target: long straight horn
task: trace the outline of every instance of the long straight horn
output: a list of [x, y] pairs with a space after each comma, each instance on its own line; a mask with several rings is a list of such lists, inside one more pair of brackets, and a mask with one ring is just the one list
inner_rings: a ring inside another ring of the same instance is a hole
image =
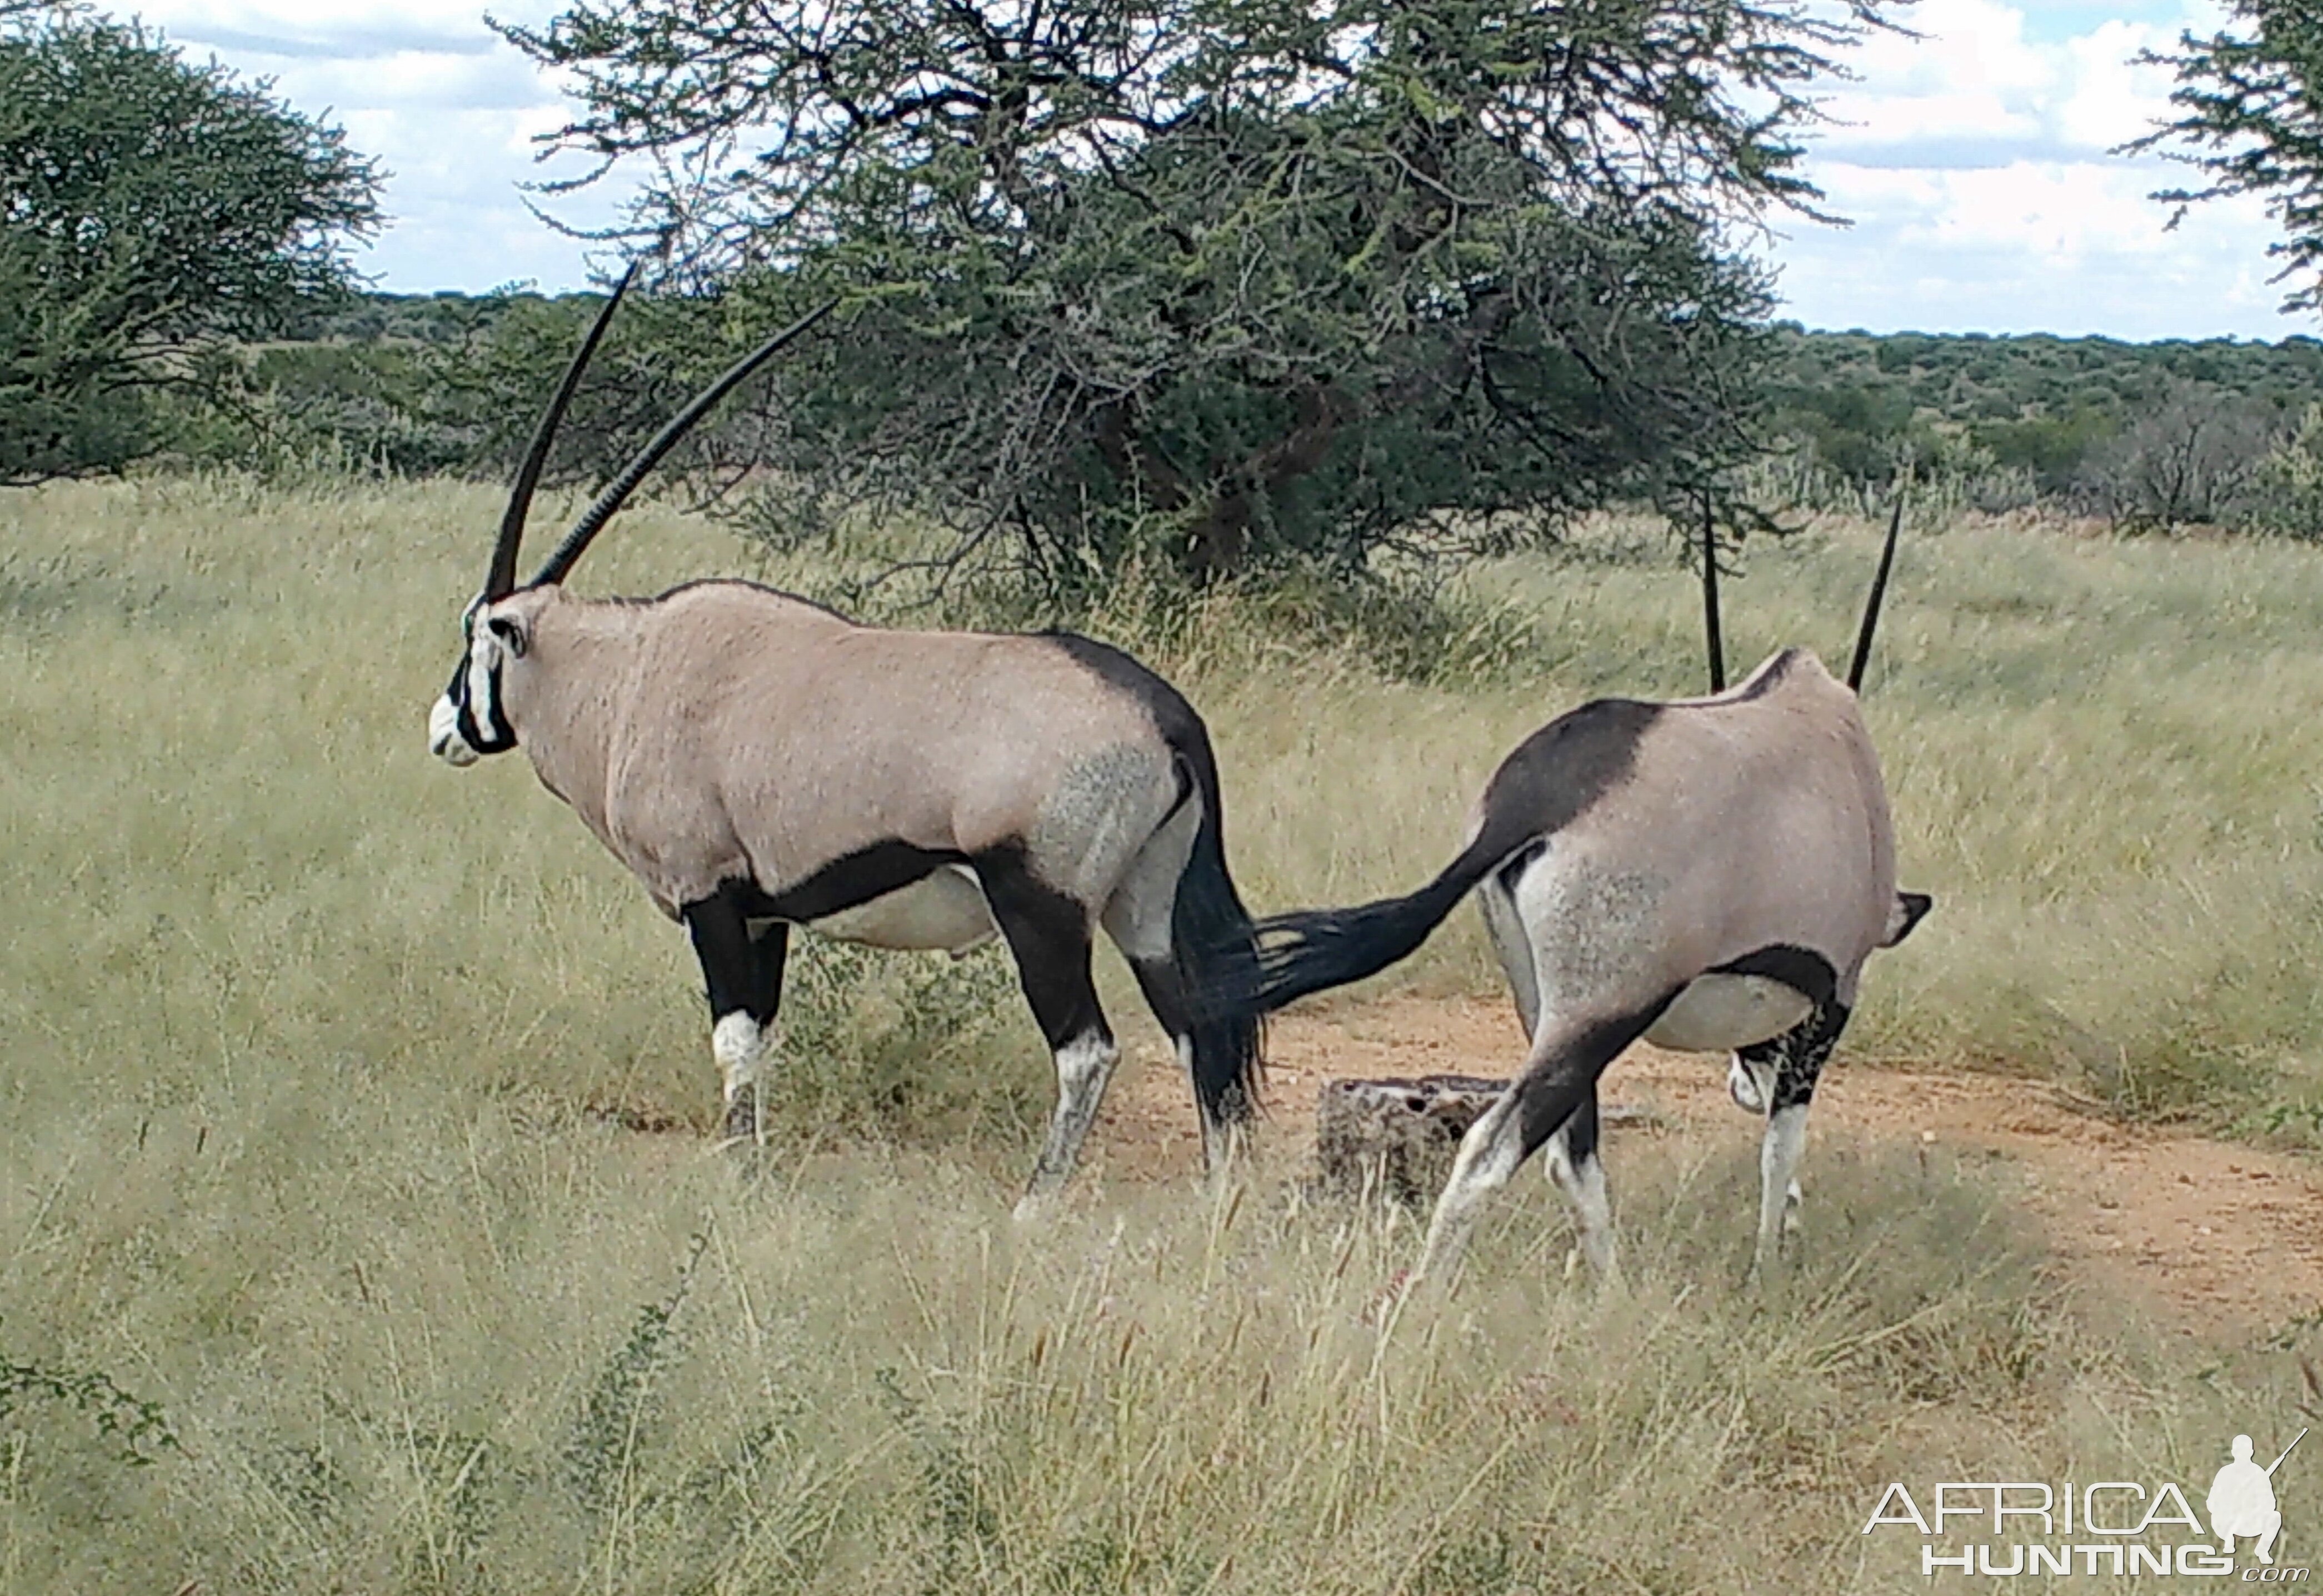
[[1723, 692], [1727, 684], [1719, 604], [1714, 523], [1711, 499], [1706, 491], [1703, 496], [1703, 601], [1711, 689], [1713, 693]]
[[534, 586], [561, 582], [589, 544], [645, 477], [706, 412], [775, 354], [827, 315], [838, 303], [832, 298], [767, 340], [718, 379], [673, 417], [584, 512], [531, 582]]
[[510, 592], [514, 586], [516, 560], [533, 496], [560, 423], [600, 341], [638, 269], [639, 261], [632, 261], [600, 312], [570, 364], [539, 421], [514, 482], [489, 568], [482, 597], [488, 601], [495, 601]]
[[1878, 565], [1861, 621], [1848, 678], [1850, 689], [1859, 693], [1868, 659], [1878, 614], [1896, 548], [1904, 502], [1899, 490]]

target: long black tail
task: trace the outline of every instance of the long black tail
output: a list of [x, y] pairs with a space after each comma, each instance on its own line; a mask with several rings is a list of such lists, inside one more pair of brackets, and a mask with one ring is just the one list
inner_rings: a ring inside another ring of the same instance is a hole
[[1189, 858], [1178, 881], [1172, 911], [1171, 953], [1179, 986], [1189, 1010], [1191, 1082], [1201, 1111], [1208, 1124], [1222, 1124], [1249, 1120], [1258, 1105], [1263, 1069], [1262, 1017], [1256, 1010], [1225, 1008], [1209, 998], [1217, 991], [1246, 989], [1258, 982], [1259, 955], [1256, 930], [1226, 867], [1217, 776], [1207, 738], [1196, 724], [1192, 736], [1172, 739], [1203, 809]]
[[1213, 983], [1207, 995], [1227, 1014], [1265, 1014], [1304, 996], [1369, 977], [1414, 952], [1469, 891], [1510, 851], [1510, 841], [1490, 826], [1434, 879], [1411, 894], [1353, 908], [1302, 911], [1267, 918], [1256, 924], [1257, 959], [1243, 978]]

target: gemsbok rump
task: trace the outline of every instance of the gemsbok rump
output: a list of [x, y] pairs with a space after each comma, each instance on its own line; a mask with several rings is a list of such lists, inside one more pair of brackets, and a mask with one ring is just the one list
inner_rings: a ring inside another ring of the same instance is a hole
[[1848, 1021], [1868, 956], [1903, 940], [1932, 905], [1928, 895], [1896, 890], [1893, 830], [1884, 784], [1857, 698], [1900, 525], [1901, 504], [1891, 524], [1845, 684], [1804, 649], [1786, 647], [1727, 692], [1717, 639], [1715, 558], [1705, 544], [1705, 608], [1712, 641], [1713, 695], [1672, 702], [1596, 700], [1562, 715], [1527, 738], [1495, 770], [1474, 810], [1464, 847], [1434, 880], [1410, 894], [1350, 909], [1300, 912], [1262, 919], [1256, 980], [1239, 968], [1212, 995], [1220, 1013], [1242, 1023], [1307, 995], [1368, 977], [1412, 952], [1473, 889], [1531, 1044], [1522, 1073], [1467, 1133], [1437, 1205], [1413, 1283], [1449, 1284], [1480, 1204], [1553, 1135], [1548, 1172], [1575, 1207], [1580, 1252], [1601, 1275], [1613, 1267], [1611, 1215], [1598, 1150], [1597, 1078], [1638, 1038], [1679, 1051], [1730, 1052], [1729, 1090], [1740, 1106], [1766, 1114], [1755, 1274], [1776, 1258], [1798, 1195], [1794, 1179], [1815, 1082]]
[[539, 777], [689, 932], [705, 978], [729, 1134], [754, 1134], [792, 925], [875, 947], [963, 951], [997, 934], [1005, 940], [1059, 1075], [1059, 1101], [1019, 1214], [1066, 1181], [1118, 1056], [1090, 976], [1093, 931], [1100, 924], [1121, 949], [1189, 1074], [1212, 1168], [1254, 1104], [1261, 1069], [1258, 1019], [1201, 1016], [1192, 994], [1256, 959], [1253, 928], [1226, 866], [1217, 774], [1204, 722], [1171, 685], [1114, 647], [1068, 634], [995, 635], [864, 627], [805, 600], [739, 580], [695, 581], [647, 600], [580, 600], [562, 585], [577, 558], [649, 470], [719, 399], [829, 309], [829, 305], [770, 338], [687, 406], [598, 497], [529, 583], [515, 584], [517, 554], [533, 491], [565, 408], [636, 267], [610, 297], [547, 407], [515, 482], [482, 591], [464, 613], [462, 657], [430, 717], [430, 749], [456, 766], [521, 746]]

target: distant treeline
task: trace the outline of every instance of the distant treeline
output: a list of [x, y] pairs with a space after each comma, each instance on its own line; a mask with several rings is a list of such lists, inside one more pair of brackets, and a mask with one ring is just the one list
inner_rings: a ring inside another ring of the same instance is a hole
[[[1768, 507], [1830, 509], [1877, 504], [1907, 472], [1916, 495], [1989, 512], [2039, 508], [2147, 529], [2207, 524], [2323, 537], [2323, 340], [2126, 342], [2099, 337], [1820, 332], [1781, 322], [1765, 333], [1761, 426], [1770, 451], [1749, 487]], [[594, 296], [367, 294], [305, 316], [289, 338], [249, 350], [249, 404], [189, 427], [186, 452], [222, 461], [333, 463], [399, 474], [501, 472], [514, 455]], [[648, 300], [614, 333], [560, 450], [560, 470], [574, 479], [599, 473], [727, 356], [735, 341], [714, 306]], [[781, 424], [773, 400], [729, 414], [693, 449], [696, 468], [747, 466], [753, 429]]]

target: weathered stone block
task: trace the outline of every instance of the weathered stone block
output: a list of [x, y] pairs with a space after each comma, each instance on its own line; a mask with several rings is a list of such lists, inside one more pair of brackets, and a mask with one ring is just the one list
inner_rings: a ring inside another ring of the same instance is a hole
[[1328, 1193], [1354, 1197], [1369, 1188], [1400, 1203], [1431, 1203], [1448, 1176], [1461, 1139], [1509, 1085], [1506, 1080], [1453, 1075], [1432, 1075], [1413, 1079], [1332, 1079], [1319, 1091], [1317, 1107], [1317, 1152], [1320, 1188]]

